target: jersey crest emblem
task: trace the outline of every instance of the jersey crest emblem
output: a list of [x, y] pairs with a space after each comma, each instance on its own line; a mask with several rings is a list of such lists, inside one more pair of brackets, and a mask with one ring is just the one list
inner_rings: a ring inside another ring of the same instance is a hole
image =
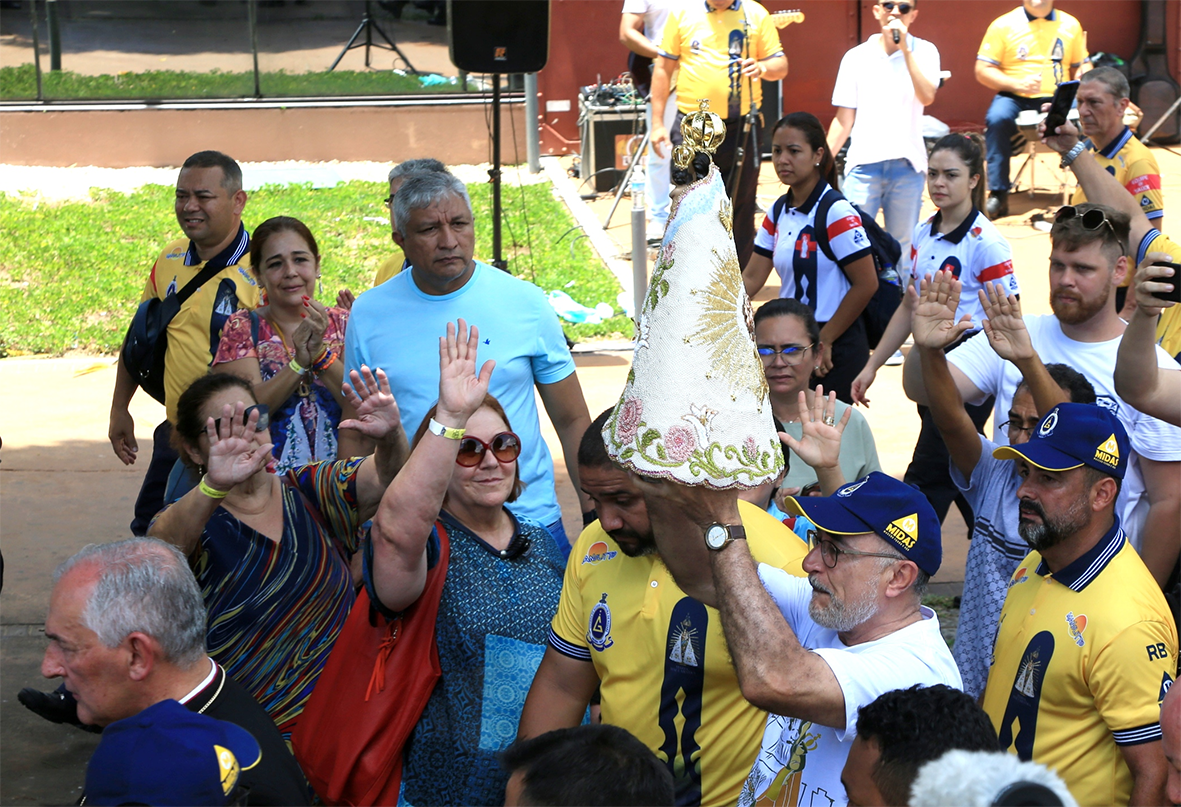
[[1150, 207], [1152, 203], [1150, 199], [1146, 196], [1141, 198], [1140, 205], [1142, 207]]
[[1108, 439], [1097, 448], [1094, 457], [1098, 461], [1113, 468], [1118, 467], [1120, 459], [1118, 444], [1113, 433]]
[[1027, 567], [1022, 566], [1014, 574], [1009, 583], [1009, 587], [1028, 581]]
[[1020, 60], [1025, 60], [1028, 56], [1028, 48], [1024, 45], [1020, 45], [1017, 50], [1017, 58]]
[[177, 293], [177, 284], [175, 276], [168, 286], [166, 290], [165, 296], [171, 295]]
[[982, 233], [982, 229], [979, 225], [975, 227], [971, 228], [970, 233], [974, 238], [980, 238]]
[[185, 255], [185, 250], [177, 247], [164, 256], [166, 260], [174, 260], [180, 258]]
[[597, 541], [590, 546], [580, 565], [585, 565], [587, 564], [596, 565], [601, 562], [612, 560], [618, 555], [618, 552], [610, 549], [607, 543], [601, 541]]
[[885, 529], [886, 534], [902, 547], [909, 549], [913, 547], [917, 539], [917, 513], [895, 519]]
[[1163, 673], [1161, 685], [1158, 697], [1158, 703], [1163, 702], [1164, 697], [1166, 696], [1173, 683], [1173, 680], [1167, 671]]
[[679, 664], [695, 667], [700, 666], [701, 648], [697, 630], [693, 626], [687, 617], [674, 629], [670, 643], [669, 659]]
[[1080, 647], [1085, 646], [1085, 640], [1083, 634], [1088, 622], [1087, 618], [1085, 614], [1080, 614], [1076, 616], [1073, 612], [1068, 612], [1065, 617], [1071, 636], [1076, 645]]
[[606, 602], [608, 595], [603, 593], [599, 602], [594, 605], [591, 611], [586, 639], [594, 649], [601, 652], [613, 645], [613, 640], [610, 636], [612, 617]]

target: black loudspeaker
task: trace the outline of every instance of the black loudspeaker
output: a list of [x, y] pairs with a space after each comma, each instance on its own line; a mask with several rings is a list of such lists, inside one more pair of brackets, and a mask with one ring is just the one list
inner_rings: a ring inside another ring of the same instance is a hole
[[538, 72], [546, 65], [548, 58], [550, 15], [550, 0], [447, 0], [449, 58], [458, 69], [469, 72], [506, 74]]

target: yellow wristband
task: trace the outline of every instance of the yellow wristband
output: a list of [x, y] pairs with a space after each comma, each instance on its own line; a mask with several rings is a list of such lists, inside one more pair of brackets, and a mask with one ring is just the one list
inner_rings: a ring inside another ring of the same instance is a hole
[[293, 358], [289, 363], [288, 367], [294, 372], [299, 375], [303, 375], [307, 373], [307, 369], [298, 364], [298, 362]]
[[206, 478], [203, 476], [200, 481], [198, 486], [201, 493], [213, 499], [223, 499], [228, 495], [230, 491], [223, 491], [215, 489], [206, 482]]
[[459, 428], [448, 427], [431, 418], [428, 425], [428, 429], [430, 432], [448, 439], [457, 440], [462, 439], [465, 434], [465, 429]]

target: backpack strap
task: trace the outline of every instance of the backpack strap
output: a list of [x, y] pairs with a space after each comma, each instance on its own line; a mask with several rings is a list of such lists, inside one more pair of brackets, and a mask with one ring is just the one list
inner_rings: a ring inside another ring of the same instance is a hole
[[832, 206], [837, 201], [845, 198], [839, 191], [830, 187], [817, 202], [813, 219], [814, 223], [813, 234], [818, 245], [830, 261], [836, 263], [837, 261], [830, 244], [827, 231], [827, 218]]
[[256, 350], [259, 342], [260, 317], [255, 310], [249, 310], [249, 315], [251, 323], [251, 330], [252, 342]]

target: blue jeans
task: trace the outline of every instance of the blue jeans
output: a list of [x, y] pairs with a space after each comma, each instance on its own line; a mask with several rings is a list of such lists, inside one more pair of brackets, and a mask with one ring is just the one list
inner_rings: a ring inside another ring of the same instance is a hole
[[1030, 99], [1007, 94], [998, 94], [994, 98], [986, 114], [986, 130], [985, 135], [987, 158], [987, 178], [989, 191], [1007, 193], [1010, 188], [1010, 161], [1012, 149], [1012, 138], [1017, 133], [1016, 118], [1020, 112], [1028, 110], [1040, 110], [1041, 104], [1050, 101], [1048, 97]]
[[[670, 208], [670, 177], [671, 147], [666, 143], [664, 156], [658, 155], [654, 148], [649, 147], [646, 166], [646, 200], [648, 207], [648, 219], [655, 225], [662, 227], [666, 225]], [[674, 92], [668, 98], [664, 118], [662, 122], [666, 130], [671, 130], [677, 111], [676, 96]], [[652, 107], [649, 102], [646, 112], [649, 131], [652, 125]]]
[[899, 158], [866, 165], [858, 165], [849, 170], [844, 179], [842, 190], [847, 199], [860, 207], [866, 215], [875, 218], [880, 208], [883, 212], [886, 230], [900, 242], [904, 262], [908, 258], [910, 241], [920, 213], [925, 176], [916, 170], [908, 160]]

